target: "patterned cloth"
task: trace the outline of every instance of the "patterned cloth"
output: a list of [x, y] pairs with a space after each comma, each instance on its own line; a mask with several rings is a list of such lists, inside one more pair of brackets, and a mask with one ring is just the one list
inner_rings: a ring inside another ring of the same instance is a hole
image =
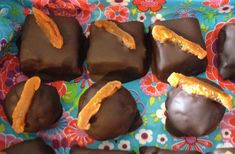
[[[207, 78], [215, 82], [225, 89], [225, 91], [234, 96], [235, 90], [235, 83], [230, 81], [223, 81], [218, 73], [216, 59], [216, 44], [218, 32], [224, 24], [234, 22], [235, 24], [235, 0], [132, 0], [35, 0], [0, 0], [0, 7], [0, 103], [2, 104], [4, 98], [9, 90], [14, 84], [27, 79], [20, 71], [19, 64], [15, 42], [18, 36], [26, 15], [31, 13], [32, 4], [48, 13], [60, 16], [70, 16], [76, 18], [81, 24], [86, 35], [89, 35], [89, 23], [94, 20], [106, 18], [122, 22], [136, 20], [143, 22], [146, 27], [158, 20], [163, 20], [176, 18], [195, 17], [199, 19], [202, 32], [206, 42], [206, 46], [208, 53], [208, 65], [206, 73], [200, 74], [200, 77]], [[64, 112], [60, 120], [49, 129], [33, 133], [16, 134], [11, 128], [0, 104], [0, 150], [8, 147], [23, 140], [31, 139], [40, 136], [49, 144], [53, 147], [58, 154], [69, 153], [71, 145], [76, 144], [93, 148], [106, 149], [111, 149], [132, 150], [138, 153], [138, 148], [143, 145], [152, 146], [156, 146], [167, 149], [180, 150], [196, 150], [202, 152], [206, 152], [211, 151], [217, 147], [235, 146], [235, 108], [230, 112], [226, 112], [223, 120], [215, 131], [208, 135], [198, 138], [194, 137], [178, 138], [172, 136], [164, 129], [165, 119], [165, 107], [166, 93], [171, 87], [167, 84], [161, 82], [150, 72], [142, 78], [125, 84], [124, 85], [132, 94], [136, 100], [139, 109], [143, 119], [144, 123], [140, 128], [131, 133], [112, 140], [100, 142], [93, 139], [85, 133], [76, 127], [76, 121], [78, 109], [77, 107], [80, 96], [93, 83], [85, 66], [84, 67], [84, 72], [82, 76], [70, 82], [65, 82], [61, 81], [50, 83], [52, 86], [56, 87], [61, 97], [61, 102], [64, 108]]]

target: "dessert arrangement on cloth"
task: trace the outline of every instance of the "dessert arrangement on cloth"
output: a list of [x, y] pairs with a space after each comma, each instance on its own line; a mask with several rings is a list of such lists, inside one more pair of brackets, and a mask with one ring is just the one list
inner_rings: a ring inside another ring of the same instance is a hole
[[8, 154], [21, 153], [82, 153], [86, 154], [101, 153], [127, 154], [138, 153], [143, 154], [192, 153], [235, 153], [235, 102], [233, 98], [235, 90], [234, 48], [235, 34], [234, 1], [190, 0], [171, 0], [133, 1], [125, 0], [121, 1], [109, 0], [105, 1], [97, 0], [23, 0], [17, 1], [12, 0], [0, 2], [0, 138], [0, 153]]

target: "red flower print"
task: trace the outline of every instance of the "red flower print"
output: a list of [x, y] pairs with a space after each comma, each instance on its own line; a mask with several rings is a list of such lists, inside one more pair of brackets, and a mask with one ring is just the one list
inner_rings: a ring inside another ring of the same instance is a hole
[[31, 0], [32, 4], [37, 7], [39, 8], [43, 7], [49, 3], [49, 0]]
[[29, 13], [30, 14], [31, 11], [30, 10], [28, 7], [24, 7], [24, 14], [26, 17]]
[[4, 106], [0, 105], [0, 118], [4, 120], [4, 121], [8, 121], [3, 109], [3, 107]]
[[13, 145], [18, 143], [22, 141], [23, 140], [19, 139], [12, 135], [8, 135], [6, 134], [0, 133], [0, 151]]
[[80, 146], [84, 146], [88, 144], [92, 144], [94, 141], [94, 139], [93, 139], [83, 131], [79, 129], [78, 128], [76, 125], [77, 120], [72, 120], [72, 122], [71, 120], [66, 128], [65, 126], [64, 133], [65, 134], [68, 141], [68, 144], [71, 145], [75, 142], [77, 144]]
[[206, 38], [206, 46], [207, 54], [208, 64], [206, 72], [207, 77], [211, 80], [216, 80], [221, 87], [230, 90], [234, 93], [235, 93], [235, 83], [232, 82], [228, 80], [223, 80], [217, 68], [217, 52], [216, 45], [218, 37], [218, 34], [221, 28], [226, 24], [231, 23], [235, 23], [235, 18], [232, 19], [225, 23], [224, 22], [220, 23], [219, 23], [215, 26], [214, 30], [211, 31], [207, 33]]
[[127, 7], [121, 6], [108, 6], [105, 10], [104, 15], [105, 13], [106, 18], [110, 20], [115, 20], [121, 22], [125, 22], [127, 21], [130, 14], [129, 13], [129, 9]]
[[140, 86], [142, 90], [146, 95], [151, 96], [160, 96], [166, 92], [168, 87], [168, 84], [162, 82], [158, 80], [156, 76], [151, 73], [148, 73], [145, 77], [140, 80]]
[[235, 109], [234, 109], [230, 112], [225, 113], [224, 117], [220, 124], [220, 128], [222, 129], [222, 133], [223, 141], [225, 142], [229, 142], [235, 146]]
[[79, 77], [74, 80], [75, 83], [81, 82], [81, 83], [80, 87], [83, 88], [85, 87], [86, 83], [87, 83], [89, 87], [92, 85], [92, 82], [89, 76], [89, 72], [85, 66], [83, 66], [83, 75]]
[[204, 5], [214, 8], [218, 8], [229, 3], [229, 0], [207, 0], [203, 2]]
[[65, 95], [67, 88], [65, 83], [63, 82], [65, 81], [55, 81], [57, 82], [52, 82], [51, 85], [56, 88], [60, 96], [61, 96]]
[[137, 8], [141, 11], [145, 12], [149, 10], [149, 8], [152, 12], [156, 12], [160, 10], [161, 8], [162, 10], [162, 4], [166, 3], [166, 1], [164, 0], [133, 0], [133, 4], [137, 5]]
[[202, 146], [208, 147], [212, 147], [213, 145], [214, 144], [210, 141], [205, 139], [201, 139], [194, 137], [188, 137], [184, 138], [181, 138], [183, 139], [179, 142], [172, 145], [172, 150], [176, 151], [183, 150], [190, 151], [195, 150], [201, 152], [199, 153], [203, 153], [203, 151], [201, 147]]

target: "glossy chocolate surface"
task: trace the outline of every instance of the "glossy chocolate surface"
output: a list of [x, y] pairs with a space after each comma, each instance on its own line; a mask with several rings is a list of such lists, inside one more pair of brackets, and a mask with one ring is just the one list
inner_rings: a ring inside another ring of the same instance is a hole
[[54, 150], [41, 139], [40, 138], [36, 138], [36, 139], [24, 141], [20, 143], [14, 145], [2, 151], [5, 152], [7, 153], [5, 154], [55, 154]]
[[[98, 140], [103, 140], [112, 139], [121, 135], [126, 134], [136, 129], [142, 124], [142, 120], [138, 111], [135, 100], [132, 96], [128, 90], [123, 87], [120, 89], [115, 93], [104, 100], [103, 101], [99, 110], [96, 115], [91, 118], [90, 123], [91, 125], [89, 130], [87, 130], [87, 133], [91, 136]], [[81, 97], [79, 103], [79, 112], [84, 107], [95, 94], [98, 90], [104, 86], [106, 82], [97, 82], [88, 89]]]
[[72, 146], [72, 147], [70, 151], [70, 154], [135, 154], [132, 152], [125, 151], [115, 150], [108, 150], [92, 149], [88, 149], [80, 148], [76, 145]]
[[[155, 41], [151, 34], [150, 34], [149, 34], [151, 39], [153, 51], [152, 60], [152, 65], [151, 65], [153, 73], [162, 81], [166, 82], [167, 79], [172, 72], [176, 72], [181, 73], [185, 75], [196, 75], [205, 71], [207, 64], [207, 57], [202, 60], [199, 59], [195, 56], [191, 54], [181, 50], [180, 47], [169, 42], [161, 43], [159, 41]], [[163, 21], [158, 21], [154, 24], [157, 25], [161, 25], [165, 26], [173, 31], [179, 35], [191, 41], [200, 45], [205, 49], [205, 45], [201, 32], [199, 23], [197, 19], [193, 18], [184, 18], [182, 19], [178, 19]], [[152, 32], [152, 29], [154, 25], [150, 26], [150, 33]]]
[[167, 114], [166, 125], [166, 129], [173, 135], [178, 137], [187, 136], [192, 136], [197, 137], [209, 134], [210, 133], [215, 130], [222, 119], [225, 112], [225, 107], [219, 103], [203, 96], [189, 94], [179, 87], [178, 88], [174, 88], [169, 91], [166, 102], [166, 110]]
[[[59, 96], [57, 91], [54, 87], [47, 85], [41, 84], [39, 88], [36, 92], [34, 96], [30, 107], [28, 113], [27, 111], [25, 126], [25, 132], [36, 132], [40, 130], [49, 128], [52, 124], [53, 124], [61, 117], [62, 113], [62, 105], [61, 105]], [[13, 87], [7, 95], [4, 101], [3, 108], [8, 120], [11, 125], [12, 123], [12, 114], [14, 110], [21, 95], [25, 82], [21, 82]]]
[[[235, 154], [235, 148], [219, 148], [215, 150], [215, 151], [207, 153], [207, 154]], [[226, 152], [227, 152], [228, 153], [226, 153]]]
[[229, 79], [230, 80], [235, 80], [235, 42], [235, 23], [231, 23], [224, 26], [220, 31], [218, 37], [218, 61], [219, 71], [223, 79], [225, 80]]
[[87, 56], [88, 69], [92, 80], [97, 81], [101, 79], [106, 80], [119, 80], [125, 82], [131, 81], [141, 77], [146, 73], [148, 69], [147, 56], [147, 52], [146, 39], [144, 31], [144, 26], [142, 22], [132, 21], [134, 22], [120, 23], [116, 23], [120, 28], [128, 33], [134, 37], [136, 44], [137, 48], [133, 50], [127, 48], [122, 42], [119, 38], [108, 32], [103, 28], [99, 28], [94, 25], [94, 22], [91, 26], [91, 31], [89, 39], [89, 47], [88, 51]]
[[165, 150], [155, 147], [141, 147], [140, 150], [140, 154], [200, 154], [200, 152], [194, 151], [175, 151]]
[[64, 44], [60, 50], [52, 46], [47, 37], [36, 23], [34, 15], [27, 16], [24, 24], [21, 38], [20, 53], [20, 60], [21, 68], [24, 73], [30, 77], [36, 75], [40, 77], [44, 82], [48, 82], [58, 80], [71, 80], [81, 75], [82, 71], [81, 68], [83, 61], [85, 52], [82, 46], [84, 43], [84, 38], [82, 30], [79, 24], [76, 19], [67, 17], [52, 17], [52, 18], [58, 26], [59, 29], [63, 37]]

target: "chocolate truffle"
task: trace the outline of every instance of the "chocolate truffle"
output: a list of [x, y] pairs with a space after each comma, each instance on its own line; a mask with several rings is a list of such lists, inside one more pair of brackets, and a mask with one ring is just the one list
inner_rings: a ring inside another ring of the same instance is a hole
[[234, 51], [235, 45], [235, 23], [231, 23], [224, 26], [220, 31], [218, 37], [218, 61], [219, 71], [223, 79], [225, 80], [229, 79], [230, 80], [235, 80], [235, 49]]
[[147, 73], [148, 68], [147, 59], [147, 52], [146, 39], [144, 31], [144, 27], [143, 23], [135, 21], [130, 21], [132, 22], [120, 23], [115, 22], [120, 29], [131, 35], [134, 39], [136, 47], [135, 49], [130, 49], [116, 36], [112, 34], [106, 30], [102, 27], [97, 27], [94, 22], [91, 25], [91, 30], [89, 38], [89, 48], [87, 53], [87, 57], [88, 69], [90, 73], [90, 76], [93, 81], [97, 81], [101, 79], [106, 80], [118, 80], [124, 82], [132, 81], [143, 76]]
[[[166, 123], [166, 129], [173, 135], [178, 137], [191, 136], [199, 137], [200, 136], [206, 135], [214, 131], [222, 119], [225, 112], [225, 107], [220, 103], [204, 96], [194, 94], [190, 94], [184, 90], [180, 86], [176, 88], [172, 88], [167, 94], [166, 107], [167, 116]], [[205, 79], [200, 79], [209, 84], [215, 87], [219, 86], [210, 81]]]
[[199, 23], [197, 19], [193, 18], [181, 18], [183, 19], [178, 19], [163, 21], [157, 21], [154, 25], [150, 26], [150, 38], [152, 43], [152, 47], [153, 53], [151, 68], [153, 73], [157, 76], [160, 81], [166, 82], [167, 78], [172, 72], [176, 72], [181, 73], [187, 75], [197, 75], [205, 71], [207, 64], [207, 58], [201, 59], [194, 55], [186, 52], [182, 50], [180, 46], [172, 43], [168, 41], [161, 43], [153, 38], [152, 34], [152, 30], [155, 25], [161, 25], [166, 27], [173, 31], [180, 36], [199, 45], [205, 49], [205, 44], [201, 32]]
[[207, 154], [235, 154], [235, 148], [220, 148], [216, 149], [216, 150], [212, 152], [208, 152]]
[[166, 150], [155, 147], [141, 147], [140, 150], [140, 154], [200, 154], [200, 152], [194, 151], [176, 151]]
[[[59, 96], [57, 91], [54, 87], [47, 85], [41, 84], [39, 88], [35, 93], [28, 111], [26, 115], [25, 123], [24, 132], [36, 132], [40, 130], [49, 128], [52, 124], [53, 124], [61, 117], [62, 113], [62, 105], [61, 105]], [[21, 82], [13, 87], [7, 95], [4, 101], [3, 108], [8, 120], [11, 125], [13, 121], [12, 116], [14, 110], [18, 102], [26, 82]]]
[[[121, 87], [120, 89], [119, 89], [114, 93], [110, 96], [102, 100], [101, 105], [97, 113], [93, 116], [91, 118], [89, 122], [90, 124], [90, 128], [86, 131], [89, 135], [98, 140], [103, 140], [112, 139], [118, 137], [118, 136], [126, 134], [133, 131], [139, 127], [142, 123], [142, 120], [138, 111], [135, 99], [133, 98], [131, 94], [127, 89], [122, 86]], [[79, 103], [79, 109], [80, 113], [81, 111], [101, 88], [106, 85], [107, 82], [103, 81], [102, 82], [100, 81], [91, 86], [81, 97]]]
[[63, 38], [63, 45], [61, 49], [53, 47], [47, 37], [37, 23], [33, 15], [28, 15], [25, 21], [21, 38], [20, 52], [19, 56], [21, 69], [23, 73], [30, 77], [35, 75], [40, 77], [44, 82], [49, 82], [57, 80], [71, 80], [81, 75], [82, 71], [81, 67], [83, 62], [85, 52], [83, 49], [84, 40], [84, 36], [81, 27], [76, 19], [68, 17], [62, 17], [50, 16], [54, 21], [57, 25], [60, 32]]
[[80, 148], [76, 145], [72, 146], [72, 147], [70, 151], [70, 154], [135, 154], [132, 152], [125, 151], [115, 150], [108, 150], [92, 149], [88, 149]]
[[20, 143], [14, 145], [2, 151], [3, 152], [5, 152], [7, 154], [55, 154], [54, 150], [48, 145], [40, 138], [36, 138], [36, 139], [24, 141]]

